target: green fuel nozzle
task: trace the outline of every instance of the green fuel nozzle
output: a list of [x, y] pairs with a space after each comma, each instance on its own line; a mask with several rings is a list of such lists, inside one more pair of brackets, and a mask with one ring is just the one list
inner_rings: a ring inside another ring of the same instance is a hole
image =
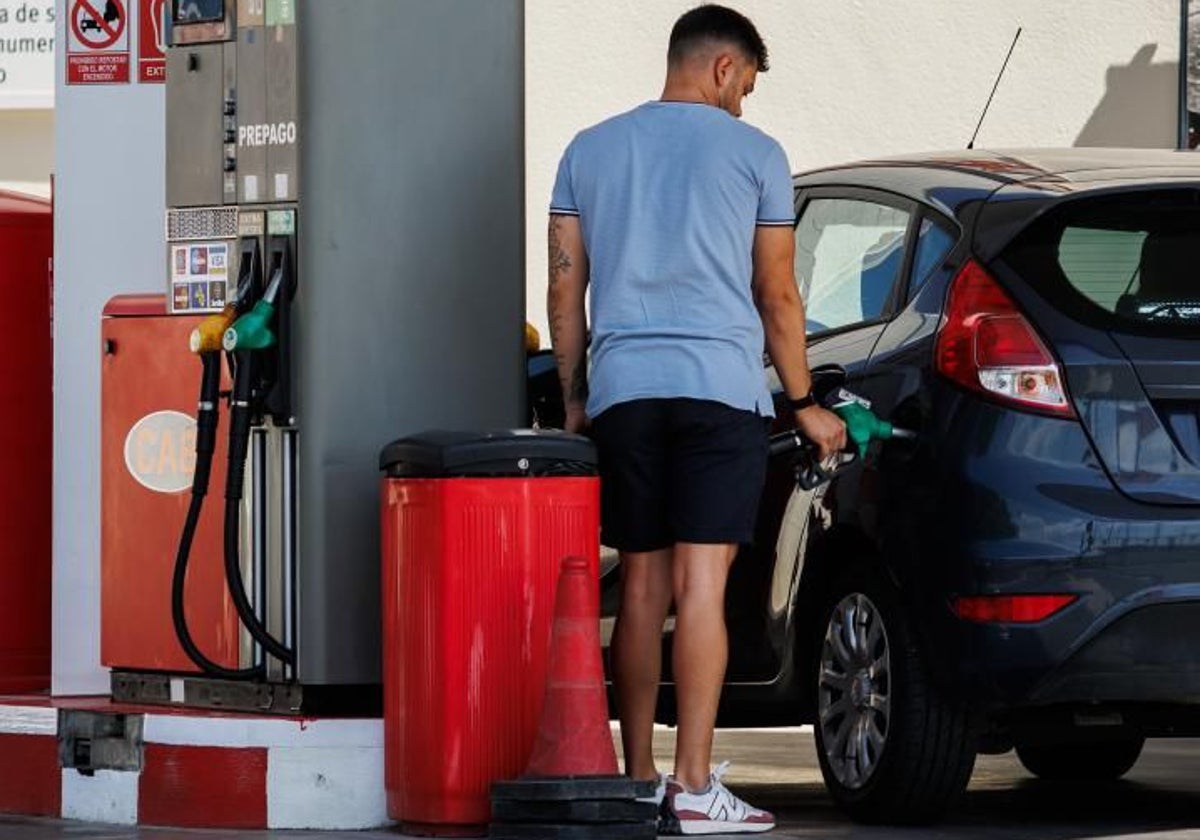
[[222, 346], [227, 352], [242, 351], [261, 351], [276, 345], [276, 337], [270, 326], [276, 311], [275, 304], [283, 277], [282, 270], [276, 272], [266, 291], [250, 312], [244, 315], [225, 331], [222, 341]]
[[879, 418], [870, 410], [869, 404], [855, 395], [843, 389], [837, 393], [837, 401], [831, 405], [831, 410], [839, 416], [846, 425], [848, 438], [857, 450], [858, 457], [864, 458], [871, 441], [898, 438], [914, 438], [915, 434], [907, 430], [897, 428], [890, 423]]
[[869, 445], [873, 440], [915, 439], [917, 434], [880, 419], [871, 411], [869, 402], [846, 389], [838, 389], [822, 401], [827, 408], [837, 414], [846, 425], [848, 444], [846, 452], [831, 456], [824, 464], [819, 460], [816, 446], [802, 437], [797, 429], [773, 435], [767, 448], [771, 457], [787, 456], [794, 458], [794, 470], [797, 483], [802, 490], [811, 491], [830, 480], [839, 467], [854, 460], [865, 459]]

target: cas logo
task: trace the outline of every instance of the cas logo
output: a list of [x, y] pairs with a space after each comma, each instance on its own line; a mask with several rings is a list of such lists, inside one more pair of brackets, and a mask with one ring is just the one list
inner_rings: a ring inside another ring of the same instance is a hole
[[192, 417], [177, 411], [160, 411], [144, 416], [131, 427], [125, 440], [124, 457], [128, 471], [139, 484], [154, 492], [176, 494], [190, 489], [195, 466], [196, 424]]

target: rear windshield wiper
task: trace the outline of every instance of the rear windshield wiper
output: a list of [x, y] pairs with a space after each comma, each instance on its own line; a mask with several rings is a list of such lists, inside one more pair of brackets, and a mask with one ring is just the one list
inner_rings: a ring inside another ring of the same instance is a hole
[[1138, 317], [1150, 320], [1200, 320], [1200, 301], [1155, 301], [1138, 304], [1137, 313]]

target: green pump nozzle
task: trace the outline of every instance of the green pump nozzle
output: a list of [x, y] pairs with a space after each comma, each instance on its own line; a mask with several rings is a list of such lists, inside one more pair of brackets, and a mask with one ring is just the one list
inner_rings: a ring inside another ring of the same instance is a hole
[[913, 432], [895, 427], [890, 423], [879, 418], [871, 412], [869, 402], [842, 388], [830, 406], [831, 410], [839, 416], [846, 425], [848, 437], [855, 447], [860, 458], [864, 458], [869, 444], [874, 440], [887, 440], [895, 438], [916, 438]]
[[243, 350], [256, 351], [268, 349], [276, 344], [276, 337], [270, 326], [275, 313], [275, 304], [283, 278], [284, 272], [281, 268], [276, 270], [273, 278], [265, 293], [250, 312], [244, 315], [225, 331], [222, 341], [223, 348], [228, 352]]

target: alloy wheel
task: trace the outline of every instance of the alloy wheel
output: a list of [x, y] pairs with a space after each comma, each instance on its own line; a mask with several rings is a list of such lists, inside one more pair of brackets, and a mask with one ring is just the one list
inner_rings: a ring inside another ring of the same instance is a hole
[[840, 784], [850, 789], [859, 789], [866, 785], [877, 769], [885, 747], [891, 716], [891, 669], [889, 643], [882, 616], [873, 602], [863, 593], [851, 593], [833, 607], [821, 651], [818, 699], [818, 725], [821, 731], [821, 746], [828, 764]]

